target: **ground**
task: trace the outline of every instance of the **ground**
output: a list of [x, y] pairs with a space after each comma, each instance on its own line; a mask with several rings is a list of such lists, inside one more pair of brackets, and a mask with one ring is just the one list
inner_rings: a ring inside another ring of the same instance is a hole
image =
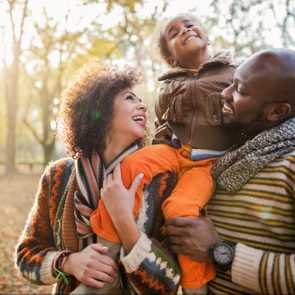
[[15, 246], [24, 226], [27, 215], [33, 203], [34, 198], [39, 180], [40, 174], [34, 171], [25, 175], [16, 175], [11, 177], [0, 175], [0, 237], [0, 266], [0, 294], [50, 294], [52, 288], [48, 286], [35, 286], [28, 283], [18, 276], [17, 271], [14, 266], [14, 261], [13, 257]]

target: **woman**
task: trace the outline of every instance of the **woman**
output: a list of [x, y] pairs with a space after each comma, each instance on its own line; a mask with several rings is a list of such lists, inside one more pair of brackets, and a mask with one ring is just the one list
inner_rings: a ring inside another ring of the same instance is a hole
[[35, 202], [16, 250], [16, 264], [24, 278], [35, 284], [54, 284], [57, 279], [56, 294], [68, 294], [77, 288], [80, 283], [99, 289], [117, 280], [118, 274], [118, 266], [108, 255], [108, 248], [99, 243], [90, 226], [89, 219], [92, 211], [97, 207], [103, 182], [114, 189], [113, 182], [122, 197], [114, 202], [104, 186], [104, 203], [110, 215], [122, 242], [123, 248], [122, 255], [121, 288], [143, 294], [159, 293], [172, 294], [176, 292], [179, 281], [179, 270], [174, 260], [159, 242], [163, 238], [160, 229], [164, 219], [159, 212], [160, 204], [169, 194], [175, 182], [175, 177], [168, 173], [155, 177], [145, 190], [145, 201], [148, 206], [143, 206], [138, 219], [138, 224], [134, 221], [132, 204], [137, 186], [140, 182], [140, 175], [136, 177], [130, 188], [126, 190], [120, 181], [120, 170], [118, 165], [122, 159], [142, 145], [146, 130], [146, 106], [134, 93], [133, 88], [138, 82], [137, 73], [129, 69], [120, 71], [104, 65], [96, 59], [85, 65], [71, 85], [65, 91], [60, 114], [63, 139], [73, 159], [69, 158], [59, 160], [47, 167], [41, 179]]

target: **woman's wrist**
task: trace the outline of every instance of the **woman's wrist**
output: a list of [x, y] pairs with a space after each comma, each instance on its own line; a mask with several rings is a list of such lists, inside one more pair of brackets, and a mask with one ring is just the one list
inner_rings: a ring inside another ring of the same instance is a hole
[[73, 275], [72, 266], [72, 259], [75, 253], [71, 253], [62, 261], [61, 265], [61, 269], [59, 269], [65, 273], [72, 275]]
[[126, 218], [119, 220], [120, 219], [113, 221], [116, 228], [118, 234], [122, 242], [122, 244], [127, 254], [128, 253], [129, 253], [137, 242], [140, 237], [140, 232], [135, 221], [133, 215], [132, 218]]

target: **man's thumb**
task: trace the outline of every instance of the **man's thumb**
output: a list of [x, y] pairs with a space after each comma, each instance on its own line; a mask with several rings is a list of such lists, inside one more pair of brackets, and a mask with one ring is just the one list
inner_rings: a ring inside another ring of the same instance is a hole
[[130, 191], [135, 194], [139, 185], [140, 185], [142, 179], [144, 175], [145, 174], [141, 173], [137, 175], [134, 179], [129, 190]]

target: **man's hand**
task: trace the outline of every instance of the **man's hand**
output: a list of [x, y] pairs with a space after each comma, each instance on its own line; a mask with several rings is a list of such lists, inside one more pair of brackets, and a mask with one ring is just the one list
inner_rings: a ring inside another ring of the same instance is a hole
[[166, 223], [167, 227], [167, 233], [169, 238], [170, 248], [174, 253], [185, 255], [196, 261], [208, 262], [212, 262], [209, 251], [210, 247], [215, 244], [221, 241], [221, 240], [217, 233], [211, 220], [209, 216], [205, 216], [201, 215], [196, 219], [187, 218], [181, 217], [175, 217], [168, 219]]

